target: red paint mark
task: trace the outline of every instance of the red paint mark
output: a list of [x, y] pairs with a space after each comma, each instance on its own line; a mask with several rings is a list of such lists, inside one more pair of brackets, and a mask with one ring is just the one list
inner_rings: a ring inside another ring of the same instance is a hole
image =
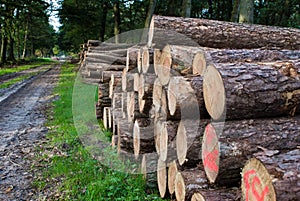
[[252, 192], [254, 196], [256, 201], [264, 201], [265, 198], [269, 190], [267, 185], [266, 187], [265, 187], [260, 196], [256, 189], [256, 186], [260, 186], [261, 184], [260, 178], [255, 175], [250, 185], [249, 180], [250, 175], [256, 174], [256, 171], [254, 170], [249, 170], [244, 174], [244, 178], [246, 191], [246, 201], [249, 201], [249, 190], [251, 189]]
[[216, 163], [219, 152], [219, 151], [215, 149], [211, 152], [207, 152], [207, 150], [204, 154], [204, 158], [203, 163], [205, 168], [206, 167], [211, 170], [215, 172], [218, 172], [218, 168], [219, 168], [217, 164]]
[[210, 145], [215, 137], [214, 132], [214, 130], [212, 126], [210, 125], [209, 124], [206, 128], [206, 144]]

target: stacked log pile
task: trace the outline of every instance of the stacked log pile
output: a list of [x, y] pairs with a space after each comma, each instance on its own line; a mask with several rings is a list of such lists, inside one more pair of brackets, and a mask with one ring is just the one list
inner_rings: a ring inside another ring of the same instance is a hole
[[[135, 159], [141, 161], [141, 170], [151, 187], [157, 187], [162, 198], [169, 196], [178, 200], [294, 200], [299, 199], [300, 124], [300, 30], [293, 29], [219, 22], [210, 20], [154, 16], [150, 27], [147, 45], [130, 46], [125, 44], [100, 44], [90, 40], [89, 48], [84, 57], [83, 61], [88, 79], [97, 74], [99, 89], [99, 98], [97, 110], [97, 116], [103, 120], [105, 127], [113, 132], [112, 144], [122, 156], [133, 155]], [[189, 46], [188, 39], [175, 40], [170, 30], [176, 31], [192, 38], [201, 46]], [[173, 40], [165, 45], [166, 35]], [[104, 50], [106, 58], [101, 55]]]

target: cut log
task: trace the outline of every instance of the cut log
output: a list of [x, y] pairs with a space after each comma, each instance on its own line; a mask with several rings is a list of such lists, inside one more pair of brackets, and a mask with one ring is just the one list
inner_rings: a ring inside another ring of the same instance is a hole
[[298, 73], [292, 74], [285, 72], [298, 72], [298, 68], [293, 65], [288, 65], [276, 66], [276, 63], [262, 63], [256, 64], [250, 63], [222, 64], [209, 65], [204, 77], [203, 84], [203, 94], [206, 108], [210, 115], [214, 119], [224, 119], [226, 114], [227, 119], [255, 118], [294, 115], [300, 113], [300, 83], [299, 79], [300, 77]]
[[177, 164], [175, 160], [170, 163], [169, 162], [168, 169], [168, 188], [169, 192], [171, 195], [175, 193], [175, 187], [176, 175], [178, 171]]
[[156, 78], [153, 85], [153, 96], [152, 94], [153, 103], [155, 111], [155, 112], [159, 112], [161, 107], [161, 99], [163, 91], [163, 88], [161, 84], [159, 79], [157, 78]]
[[209, 187], [208, 186], [204, 171], [201, 170], [197, 168], [192, 168], [194, 169], [187, 169], [183, 171], [180, 171], [176, 173], [175, 182], [175, 190], [176, 200], [181, 201], [190, 200], [193, 194], [201, 189], [205, 188]]
[[127, 71], [129, 71], [137, 67], [138, 63], [138, 54], [140, 50], [140, 48], [136, 47], [132, 47], [127, 49], [126, 66]]
[[[154, 43], [162, 41], [166, 39], [166, 37], [156, 39], [155, 36], [157, 30], [162, 29], [166, 30], [166, 32], [171, 30], [182, 34], [187, 37], [191, 38], [201, 46], [208, 47], [238, 49], [245, 48], [249, 49], [254, 48], [263, 48], [270, 49], [274, 48], [287, 49], [293, 49], [300, 50], [300, 29], [284, 28], [251, 24], [239, 23], [234, 23], [228, 22], [194, 18], [184, 18], [160, 16], [153, 16], [149, 35], [153, 35], [153, 39]], [[153, 42], [148, 40], [148, 44], [152, 44]], [[152, 37], [149, 37], [150, 40]]]
[[201, 159], [201, 143], [204, 130], [206, 123], [206, 121], [194, 120], [190, 120], [184, 119], [180, 121], [177, 132], [176, 139], [176, 148], [178, 161], [180, 165], [184, 164], [188, 166], [194, 166], [198, 164]]
[[139, 109], [141, 113], [149, 113], [150, 110], [152, 106], [153, 100], [152, 102], [153, 88], [154, 82], [156, 78], [157, 77], [153, 74], [147, 73], [149, 74], [140, 74], [139, 79], [138, 100], [139, 98]]
[[154, 51], [151, 49], [146, 48], [148, 47], [143, 47], [141, 50], [141, 63], [142, 73], [146, 74], [147, 73], [154, 73], [153, 63], [154, 59]]
[[149, 120], [146, 124], [147, 125], [141, 125], [145, 123], [145, 119], [141, 119], [141, 122], [139, 119], [135, 120], [133, 132], [134, 152], [134, 154], [137, 160], [140, 154], [149, 153], [151, 153], [155, 151], [154, 134], [154, 130], [153, 123], [151, 124]]
[[171, 51], [170, 46], [165, 46], [161, 53], [159, 65], [155, 68], [156, 70], [156, 74], [158, 77], [160, 81], [160, 82], [163, 86], [168, 84], [169, 80], [171, 76], [170, 70], [172, 63], [172, 58], [170, 54]]
[[119, 65], [124, 65], [125, 67], [126, 63], [126, 57], [116, 57], [107, 55], [103, 55], [101, 58], [85, 57], [84, 61], [86, 65], [93, 63], [95, 64], [96, 63], [102, 64], [102, 63], [106, 64]]
[[109, 83], [109, 98], [112, 98], [113, 97], [113, 93], [120, 93], [122, 91], [121, 88], [121, 77], [115, 77], [115, 75], [113, 74], [111, 74], [111, 79]]
[[246, 62], [250, 63], [259, 62], [267, 62], [280, 61], [299, 60], [300, 50], [278, 50], [256, 49], [220, 49], [208, 48], [204, 48], [206, 53], [207, 53], [211, 56], [207, 59], [214, 63], [227, 63]]
[[164, 198], [166, 196], [167, 186], [167, 167], [165, 162], [159, 159], [158, 158], [157, 167], [157, 177], [158, 189], [161, 197]]
[[241, 193], [239, 189], [235, 188], [213, 188], [211, 189], [201, 189], [194, 193], [191, 199], [191, 201], [209, 201], [232, 200], [236, 201], [237, 200], [241, 200]]
[[123, 92], [127, 92], [134, 91], [134, 74], [132, 72], [128, 72], [126, 68], [125, 68], [122, 73], [122, 90]]
[[160, 49], [154, 49], [153, 64], [155, 74], [157, 75], [157, 69], [155, 68], [158, 68], [160, 63], [161, 51]]
[[[279, 155], [283, 155], [287, 152], [294, 150], [299, 146], [300, 140], [299, 136], [300, 130], [300, 116], [290, 118], [285, 118], [287, 117], [272, 119], [254, 119], [235, 121], [227, 121], [225, 124], [221, 123], [212, 123], [212, 125], [208, 125], [209, 129], [206, 129], [206, 132], [216, 132], [219, 137], [220, 151], [219, 173], [215, 183], [220, 186], [236, 186], [239, 182], [241, 178], [240, 171], [248, 159], [255, 156], [259, 153], [264, 153], [264, 157], [271, 157], [277, 160]], [[280, 178], [282, 174], [291, 171], [289, 170], [280, 171], [284, 168], [282, 167], [274, 172], [274, 178]], [[216, 159], [218, 156], [211, 155], [213, 156], [211, 158]]]
[[131, 47], [135, 45], [134, 44], [118, 43], [120, 44], [112, 43], [101, 42], [100, 44], [99, 42], [97, 46], [95, 42], [95, 45], [91, 45], [94, 46], [93, 49], [98, 50], [109, 51], [113, 50], [126, 49]]
[[190, 119], [209, 118], [206, 110], [204, 106], [204, 101], [203, 97], [202, 84], [203, 82], [201, 77], [197, 76], [187, 77], [177, 76], [171, 78], [168, 87], [168, 107], [170, 114], [174, 116], [175, 119]]
[[214, 183], [218, 175], [219, 171], [219, 165], [220, 153], [219, 140], [217, 134], [215, 130], [211, 125], [212, 124], [208, 124], [205, 128], [205, 131], [203, 136], [202, 145], [202, 152], [201, 150], [202, 157], [202, 161], [207, 178], [210, 183]]
[[122, 72], [120, 71], [106, 71], [106, 70], [102, 72], [102, 76], [100, 80], [102, 83], [109, 83], [109, 81], [111, 80], [111, 76], [113, 73], [114, 77], [116, 77], [120, 78], [122, 76]]
[[110, 128], [110, 126], [109, 128], [110, 122], [108, 121], [112, 120], [110, 118], [111, 112], [110, 114], [111, 110], [110, 110], [111, 108], [109, 107], [104, 107], [103, 110], [103, 125], [106, 130]]
[[[182, 46], [171, 45], [167, 45], [164, 49], [162, 54], [166, 55], [161, 59], [172, 58], [171, 62], [172, 61], [171, 65], [165, 65], [166, 69], [164, 69], [170, 71], [169, 75], [178, 75], [176, 74], [184, 75], [193, 74], [194, 70], [196, 75], [197, 74], [199, 73], [196, 71], [204, 71], [202, 70], [206, 68], [206, 57], [203, 48], [196, 47]], [[154, 69], [156, 69], [157, 70], [158, 70], [157, 74], [159, 73], [159, 69], [157, 69], [158, 67]], [[161, 66], [163, 66], [163, 62], [162, 61]]]
[[150, 153], [146, 154], [143, 154], [142, 159], [141, 168], [141, 172], [145, 178], [147, 187], [152, 189], [156, 189], [158, 188], [157, 183], [157, 165], [158, 157], [156, 153]]
[[129, 123], [133, 124], [134, 120], [138, 118], [149, 118], [149, 114], [140, 113], [139, 109], [138, 98], [138, 94], [135, 92], [127, 92], [127, 115], [128, 123]]
[[[269, 174], [268, 171], [260, 161], [254, 158], [253, 158], [248, 161], [243, 169], [242, 174], [242, 184], [241, 188], [242, 188], [243, 199], [247, 201], [254, 200], [266, 200], [264, 199], [272, 200], [276, 200], [276, 194], [274, 188], [272, 184], [272, 179]], [[284, 200], [291, 200], [289, 199], [283, 199]], [[278, 200], [282, 200], [282, 199], [278, 199]]]
[[[261, 161], [265, 166], [269, 173], [272, 179], [273, 186], [276, 192], [276, 200], [295, 200], [299, 199], [300, 195], [299, 178], [299, 171], [300, 153], [299, 146], [298, 148], [285, 153], [282, 153], [278, 155], [271, 156], [265, 152], [269, 150], [265, 150], [259, 153], [255, 154], [255, 157]], [[243, 172], [247, 173], [244, 166]], [[242, 181], [243, 183], [245, 178], [245, 173]], [[249, 164], [248, 168], [249, 166], [253, 168], [252, 164]], [[259, 170], [256, 171], [259, 172]]]
[[160, 124], [161, 126], [159, 136], [159, 141], [160, 139], [159, 146], [159, 155], [160, 159], [167, 162], [168, 163], [177, 159], [176, 150], [176, 136], [179, 123], [178, 121], [165, 121]]
[[128, 123], [125, 121], [119, 121], [117, 125], [117, 133], [118, 137], [117, 142], [117, 152], [119, 153], [123, 150], [125, 150], [133, 154], [133, 136], [132, 132], [133, 130], [130, 124], [129, 126]]

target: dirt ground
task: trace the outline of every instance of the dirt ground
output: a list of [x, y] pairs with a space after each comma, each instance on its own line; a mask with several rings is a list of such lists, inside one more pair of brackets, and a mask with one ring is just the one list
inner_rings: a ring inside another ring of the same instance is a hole
[[0, 200], [10, 200], [35, 200], [36, 192], [32, 182], [37, 170], [33, 166], [36, 162], [34, 157], [37, 146], [42, 146], [43, 142], [45, 142], [45, 136], [47, 132], [47, 128], [44, 124], [46, 120], [46, 116], [45, 111], [56, 97], [52, 95], [53, 89], [58, 81], [60, 69], [60, 65], [56, 65], [51, 69], [40, 74], [32, 79], [23, 87], [0, 103]]

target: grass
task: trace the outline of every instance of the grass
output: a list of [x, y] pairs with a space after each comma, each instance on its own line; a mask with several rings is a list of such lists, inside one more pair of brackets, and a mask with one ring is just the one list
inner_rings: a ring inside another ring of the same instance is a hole
[[1, 84], [0, 85], [0, 89], [7, 88], [11, 86], [12, 85], [25, 80], [30, 78], [31, 77], [36, 75], [40, 73], [42, 71], [38, 71], [38, 72], [31, 73], [21, 76], [19, 76], [15, 78], [5, 82]]
[[21, 65], [16, 66], [18, 67], [11, 67], [5, 66], [0, 68], [0, 76], [4, 75], [18, 72], [26, 70], [31, 68], [35, 68], [40, 66], [42, 65], [46, 65], [54, 63], [55, 62], [50, 59], [44, 58], [39, 58], [41, 59], [36, 59], [31, 61], [27, 61], [31, 64]]
[[[48, 180], [57, 183], [56, 190], [51, 188], [51, 192], [56, 191], [54, 200], [123, 200], [161, 200], [153, 189], [152, 194], [147, 194], [145, 190], [146, 184], [142, 176], [138, 174], [132, 174], [124, 170], [133, 169], [137, 167], [133, 164], [120, 161], [114, 150], [107, 148], [104, 149], [105, 157], [105, 161], [109, 161], [118, 166], [118, 169], [110, 167], [104, 164], [104, 161], [95, 160], [91, 153], [84, 142], [85, 133], [89, 131], [89, 125], [85, 126], [87, 121], [90, 124], [94, 115], [93, 111], [94, 106], [95, 88], [97, 87], [75, 82], [75, 66], [70, 64], [63, 64], [59, 83], [55, 90], [55, 94], [61, 97], [53, 103], [53, 110], [49, 114], [48, 128], [51, 128], [48, 135], [48, 145], [42, 147], [51, 147], [52, 154], [46, 153], [45, 151], [37, 156], [39, 161], [44, 161], [46, 167], [41, 177], [35, 179], [35, 185], [42, 191], [49, 186]], [[107, 139], [107, 133], [102, 130], [96, 136], [103, 140]], [[84, 103], [86, 112], [78, 111], [73, 107], [80, 108], [80, 103]], [[78, 97], [76, 93], [81, 93], [80, 97], [86, 100], [75, 99], [74, 96]], [[88, 94], [93, 96], [84, 96]]]

